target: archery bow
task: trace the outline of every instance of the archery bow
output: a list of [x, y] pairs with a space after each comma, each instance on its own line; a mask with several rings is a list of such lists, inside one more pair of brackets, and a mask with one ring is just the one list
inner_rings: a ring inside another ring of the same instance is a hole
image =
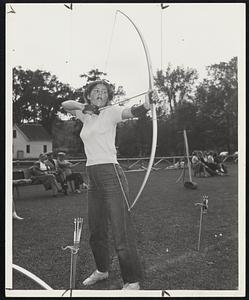
[[[157, 138], [157, 123], [156, 108], [154, 103], [152, 103], [151, 106], [152, 115], [153, 129], [153, 134], [151, 150], [151, 154], [147, 170], [144, 179], [140, 188], [135, 198], [135, 199], [131, 205], [128, 210], [130, 211], [134, 206], [138, 200], [144, 188], [150, 174], [154, 160], [156, 150]], [[147, 45], [141, 33], [138, 28], [135, 24], [126, 14], [119, 10], [117, 10], [117, 13], [119, 13], [126, 17], [131, 23], [135, 28], [142, 42], [146, 57], [148, 70], [149, 74], [149, 92], [154, 89], [153, 78], [152, 68], [151, 61]]]

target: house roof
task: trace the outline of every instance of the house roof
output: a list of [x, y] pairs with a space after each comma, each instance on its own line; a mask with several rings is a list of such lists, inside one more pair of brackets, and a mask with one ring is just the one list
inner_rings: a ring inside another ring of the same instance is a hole
[[45, 129], [42, 125], [38, 124], [23, 124], [17, 126], [29, 140], [34, 141], [51, 141], [52, 139], [48, 132]]

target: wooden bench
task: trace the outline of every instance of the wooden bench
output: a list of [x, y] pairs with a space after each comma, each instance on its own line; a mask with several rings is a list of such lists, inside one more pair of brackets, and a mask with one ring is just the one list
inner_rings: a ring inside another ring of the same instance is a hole
[[[41, 183], [33, 182], [33, 180], [31, 178], [31, 172], [30, 168], [26, 168], [28, 169], [13, 171], [13, 196], [16, 195], [16, 199], [19, 199], [20, 197], [20, 187], [24, 186], [39, 185], [44, 185]], [[69, 190], [73, 191], [73, 188], [70, 182], [66, 182], [68, 183]]]
[[19, 199], [20, 197], [20, 192], [19, 188], [23, 186], [39, 185], [43, 185], [40, 183], [34, 183], [31, 178], [31, 172], [29, 168], [22, 170], [13, 171], [13, 179], [12, 183], [13, 187], [13, 195], [16, 195], [16, 198]]

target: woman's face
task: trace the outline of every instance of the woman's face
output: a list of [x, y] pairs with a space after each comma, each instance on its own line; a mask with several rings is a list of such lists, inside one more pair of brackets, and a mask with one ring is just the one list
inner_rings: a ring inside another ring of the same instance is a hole
[[107, 104], [108, 100], [108, 92], [107, 87], [103, 84], [96, 84], [98, 85], [94, 86], [89, 95], [88, 98], [89, 99], [91, 104], [99, 107], [103, 107]]

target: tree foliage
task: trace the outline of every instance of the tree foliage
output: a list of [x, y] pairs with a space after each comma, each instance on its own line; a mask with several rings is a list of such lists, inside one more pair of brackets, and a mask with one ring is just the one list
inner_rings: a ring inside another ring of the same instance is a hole
[[103, 76], [106, 76], [107, 74], [103, 72], [98, 70], [99, 69], [92, 69], [88, 72], [80, 75], [81, 78], [86, 78], [86, 83], [91, 82], [103, 79]]
[[159, 125], [159, 133], [157, 155], [165, 155], [172, 153], [179, 154], [184, 148], [182, 134], [183, 128], [187, 129], [190, 149], [213, 149], [219, 151], [224, 150], [232, 152], [237, 150], [238, 142], [237, 140], [238, 107], [237, 57], [233, 57], [229, 62], [223, 62], [206, 67], [209, 75], [197, 85], [197, 71], [189, 69], [185, 71], [178, 67], [174, 71], [169, 66], [165, 74], [159, 70], [155, 79], [159, 93], [163, 93], [163, 99], [167, 101], [170, 108], [169, 111], [163, 114], [163, 110], [158, 112], [162, 114], [158, 121]]
[[220, 147], [224, 146], [230, 152], [237, 149], [237, 142], [238, 104], [238, 93], [237, 70], [237, 58], [233, 57], [228, 63], [222, 62], [219, 64], [215, 64], [208, 67], [208, 78], [204, 79], [202, 83], [198, 86], [196, 94], [196, 99], [198, 106], [198, 118], [203, 121], [206, 126], [206, 128], [212, 136], [213, 143]]
[[42, 124], [51, 134], [52, 124], [57, 117], [57, 113], [61, 110], [61, 102], [73, 97], [73, 91], [69, 86], [62, 83], [58, 80], [56, 76], [52, 75], [48, 72], [40, 70], [33, 71], [29, 70], [23, 70], [21, 67], [13, 68], [13, 118], [15, 123], [19, 124], [25, 122], [38, 123]]
[[170, 108], [170, 113], [172, 114], [176, 108], [178, 103], [182, 103], [184, 101], [193, 100], [193, 88], [195, 83], [198, 78], [197, 70], [189, 68], [185, 69], [178, 66], [175, 70], [169, 65], [164, 73], [161, 69], [157, 71], [155, 79], [155, 85], [158, 89], [159, 93], [161, 93], [163, 97], [163, 101], [167, 102]]
[[[196, 70], [188, 68], [184, 70], [181, 66], [174, 69], [169, 65], [165, 72], [158, 70], [155, 79], [155, 84], [160, 96], [160, 102], [157, 106], [158, 128], [157, 156], [182, 155], [184, 152], [183, 129], [187, 129], [190, 151], [196, 149], [224, 151], [232, 152], [237, 150], [238, 142], [237, 127], [238, 119], [238, 97], [237, 58], [233, 57], [230, 61], [212, 65], [207, 67], [208, 76], [197, 84], [198, 75]], [[73, 154], [85, 152], [79, 136], [82, 124], [72, 118], [68, 123], [58, 120], [57, 112], [67, 113], [61, 110], [61, 102], [70, 99], [84, 102], [83, 95], [84, 85], [79, 89], [73, 90], [66, 84], [62, 84], [56, 77], [48, 72], [39, 70], [33, 71], [20, 68], [13, 68], [13, 113], [15, 122], [20, 123], [25, 121], [42, 124], [52, 133], [55, 148], [59, 149], [64, 147]], [[136, 120], [129, 120], [118, 125], [117, 130], [117, 143], [119, 155], [124, 157], [137, 156], [148, 156], [150, 153], [152, 137], [152, 124], [151, 116]], [[85, 84], [94, 80], [101, 79], [107, 75], [95, 68], [86, 73], [79, 76], [86, 79]], [[117, 102], [118, 95], [122, 97], [125, 93], [122, 86], [117, 87], [113, 84]]]

